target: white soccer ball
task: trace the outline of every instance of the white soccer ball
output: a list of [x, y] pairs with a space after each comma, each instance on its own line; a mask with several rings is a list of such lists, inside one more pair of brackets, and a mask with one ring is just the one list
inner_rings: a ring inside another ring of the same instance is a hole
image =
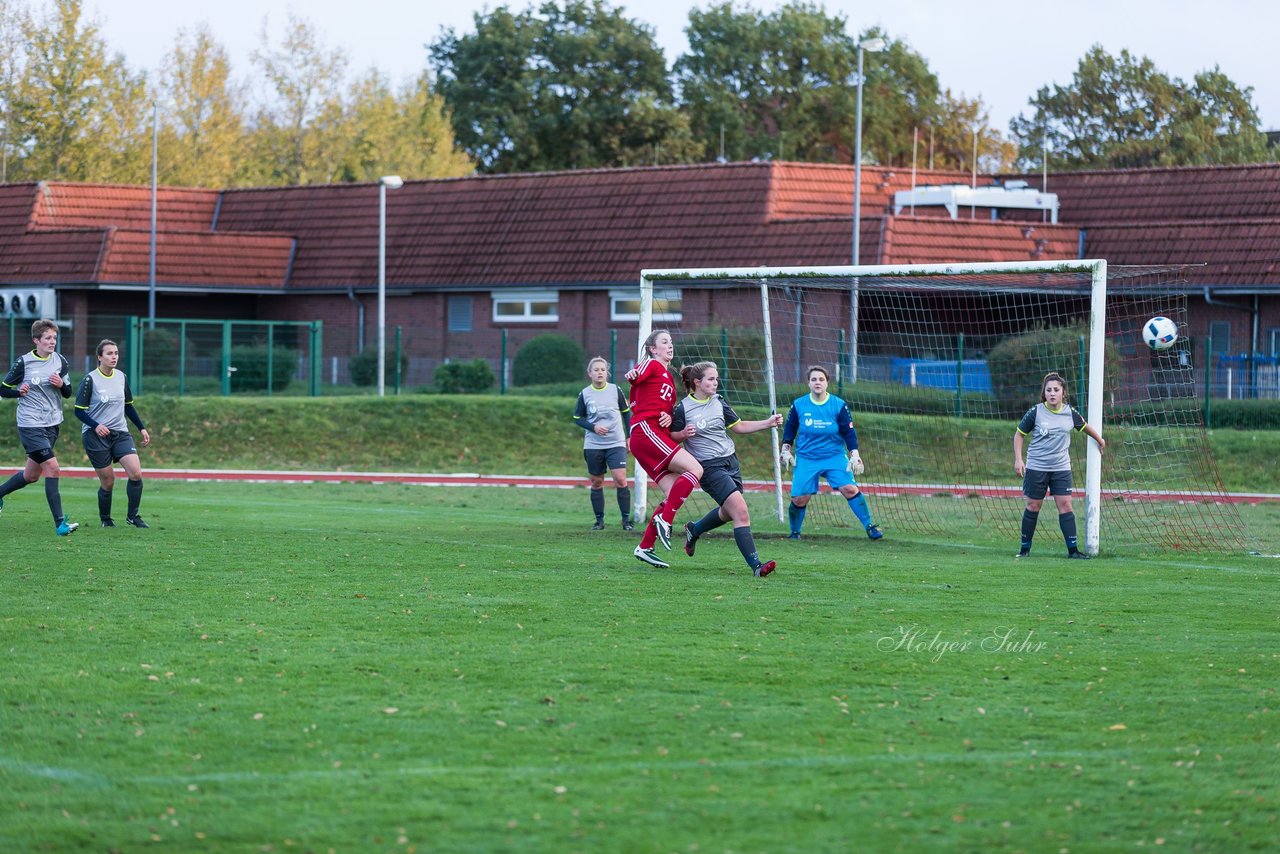
[[1143, 326], [1143, 337], [1147, 345], [1154, 350], [1164, 350], [1170, 348], [1176, 341], [1178, 337], [1177, 324], [1172, 320], [1163, 316], [1157, 316], [1149, 319]]

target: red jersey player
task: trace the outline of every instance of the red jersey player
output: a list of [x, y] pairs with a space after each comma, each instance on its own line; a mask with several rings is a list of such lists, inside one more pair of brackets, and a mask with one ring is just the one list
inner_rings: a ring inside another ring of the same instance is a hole
[[660, 329], [652, 332], [644, 342], [644, 357], [639, 364], [625, 375], [631, 386], [630, 404], [632, 413], [629, 441], [629, 449], [640, 465], [664, 492], [666, 498], [655, 510], [634, 553], [637, 559], [654, 566], [665, 568], [670, 565], [658, 557], [654, 550], [655, 539], [660, 539], [666, 549], [670, 549], [671, 531], [676, 514], [687, 498], [699, 485], [703, 467], [691, 455], [672, 440], [669, 432], [676, 396], [675, 385], [668, 369], [675, 351], [668, 330]]

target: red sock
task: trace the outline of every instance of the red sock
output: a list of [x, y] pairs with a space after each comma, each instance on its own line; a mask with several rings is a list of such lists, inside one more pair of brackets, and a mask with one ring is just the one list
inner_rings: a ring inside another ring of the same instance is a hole
[[665, 501], [661, 513], [662, 517], [668, 524], [672, 524], [680, 508], [689, 496], [699, 485], [699, 479], [690, 472], [684, 472], [678, 477]]
[[648, 550], [654, 548], [656, 542], [657, 536], [656, 528], [652, 520], [654, 516], [656, 516], [662, 511], [664, 504], [660, 503], [651, 516], [648, 523], [645, 528], [639, 545], [643, 549]]

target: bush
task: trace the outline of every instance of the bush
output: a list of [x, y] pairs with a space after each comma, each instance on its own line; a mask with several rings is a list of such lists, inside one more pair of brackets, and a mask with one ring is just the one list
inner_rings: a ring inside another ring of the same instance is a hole
[[[233, 346], [231, 350], [231, 366], [236, 369], [231, 375], [231, 391], [265, 391], [268, 386], [268, 348], [265, 344]], [[283, 390], [297, 374], [298, 350], [291, 348], [277, 346], [270, 351], [271, 375], [271, 389]]]
[[[142, 333], [142, 349], [144, 373], [178, 373], [182, 367], [179, 363], [179, 357], [182, 352], [180, 336], [176, 328], [165, 326], [158, 326], [154, 328], [143, 328]], [[186, 340], [185, 357], [189, 360], [196, 356], [194, 341], [188, 336]]]
[[[1082, 324], [1038, 330], [1004, 340], [990, 351], [987, 358], [994, 394], [1004, 413], [1010, 416], [1020, 415], [1039, 401], [1041, 381], [1046, 374], [1054, 370], [1063, 376], [1068, 385], [1068, 399], [1079, 404], [1084, 390], [1078, 387], [1081, 373], [1081, 337], [1087, 337], [1088, 327]], [[1121, 357], [1114, 343], [1107, 340], [1104, 349], [1105, 376], [1118, 378], [1121, 368]]]
[[561, 335], [548, 333], [534, 337], [520, 347], [515, 356], [512, 368], [512, 385], [519, 386], [555, 383], [581, 380], [585, 383], [586, 356], [581, 346], [570, 338]]
[[[362, 387], [368, 387], [376, 385], [377, 379], [377, 348], [366, 349], [351, 357], [349, 361], [349, 371], [351, 379], [354, 385]], [[394, 383], [395, 371], [394, 348], [387, 348], [385, 355], [384, 382], [388, 384]], [[400, 355], [401, 375], [402, 380], [407, 376], [409, 360], [407, 354], [402, 351]]]
[[495, 384], [496, 378], [488, 363], [484, 360], [478, 358], [468, 362], [454, 362], [438, 366], [434, 374], [435, 390], [440, 393], [459, 394], [481, 394], [489, 392]]

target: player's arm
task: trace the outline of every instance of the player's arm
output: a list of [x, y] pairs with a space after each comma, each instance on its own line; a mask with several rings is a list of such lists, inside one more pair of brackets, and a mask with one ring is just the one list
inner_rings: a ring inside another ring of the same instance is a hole
[[575, 424], [590, 433], [593, 429], [593, 425], [587, 417], [587, 409], [585, 399], [585, 391], [579, 393], [573, 418]]
[[846, 445], [847, 450], [852, 453], [858, 451], [859, 447], [856, 429], [853, 427], [851, 413], [847, 405], [843, 403], [837, 415], [837, 428]]
[[630, 425], [630, 407], [626, 397], [619, 386], [617, 387], [618, 395], [618, 409], [622, 424], [622, 428], [624, 436], [629, 435]]
[[124, 392], [125, 400], [124, 411], [127, 418], [137, 427], [144, 446], [149, 446], [151, 439], [150, 435], [134, 405], [130, 387], [126, 377], [124, 385]]
[[782, 416], [776, 413], [771, 414], [769, 418], [755, 421], [745, 421], [741, 419], [728, 403], [722, 399], [725, 419], [728, 429], [736, 434], [743, 435], [757, 432], [781, 425], [783, 420]]
[[1017, 426], [1013, 439], [1014, 457], [1014, 471], [1020, 477], [1025, 473], [1024, 452], [1024, 437], [1030, 434], [1034, 428], [1036, 417], [1036, 408], [1032, 407], [1022, 418]]
[[59, 386], [61, 395], [65, 399], [70, 399], [73, 395], [70, 373], [69, 362], [66, 357], [60, 355], [61, 363], [60, 369], [58, 375], [61, 385]]
[[98, 436], [105, 437], [110, 434], [110, 430], [91, 417], [88, 411], [92, 399], [93, 391], [92, 374], [86, 374], [77, 393], [74, 408], [74, 413], [76, 417]]
[[23, 384], [24, 376], [24, 361], [19, 357], [13, 364], [0, 385], [0, 397], [7, 398], [17, 398], [23, 396], [20, 388]]
[[1097, 429], [1085, 422], [1083, 417], [1072, 407], [1073, 424], [1077, 430], [1083, 432], [1095, 441], [1099, 448], [1100, 453], [1104, 451], [1106, 443]]
[[672, 419], [668, 429], [672, 440], [676, 442], [682, 442], [690, 436], [694, 431], [689, 429], [683, 401], [680, 401], [674, 408], [671, 418]]
[[783, 432], [782, 445], [787, 446], [793, 445], [797, 436], [799, 428], [799, 420], [797, 411], [793, 403], [786, 418]]

